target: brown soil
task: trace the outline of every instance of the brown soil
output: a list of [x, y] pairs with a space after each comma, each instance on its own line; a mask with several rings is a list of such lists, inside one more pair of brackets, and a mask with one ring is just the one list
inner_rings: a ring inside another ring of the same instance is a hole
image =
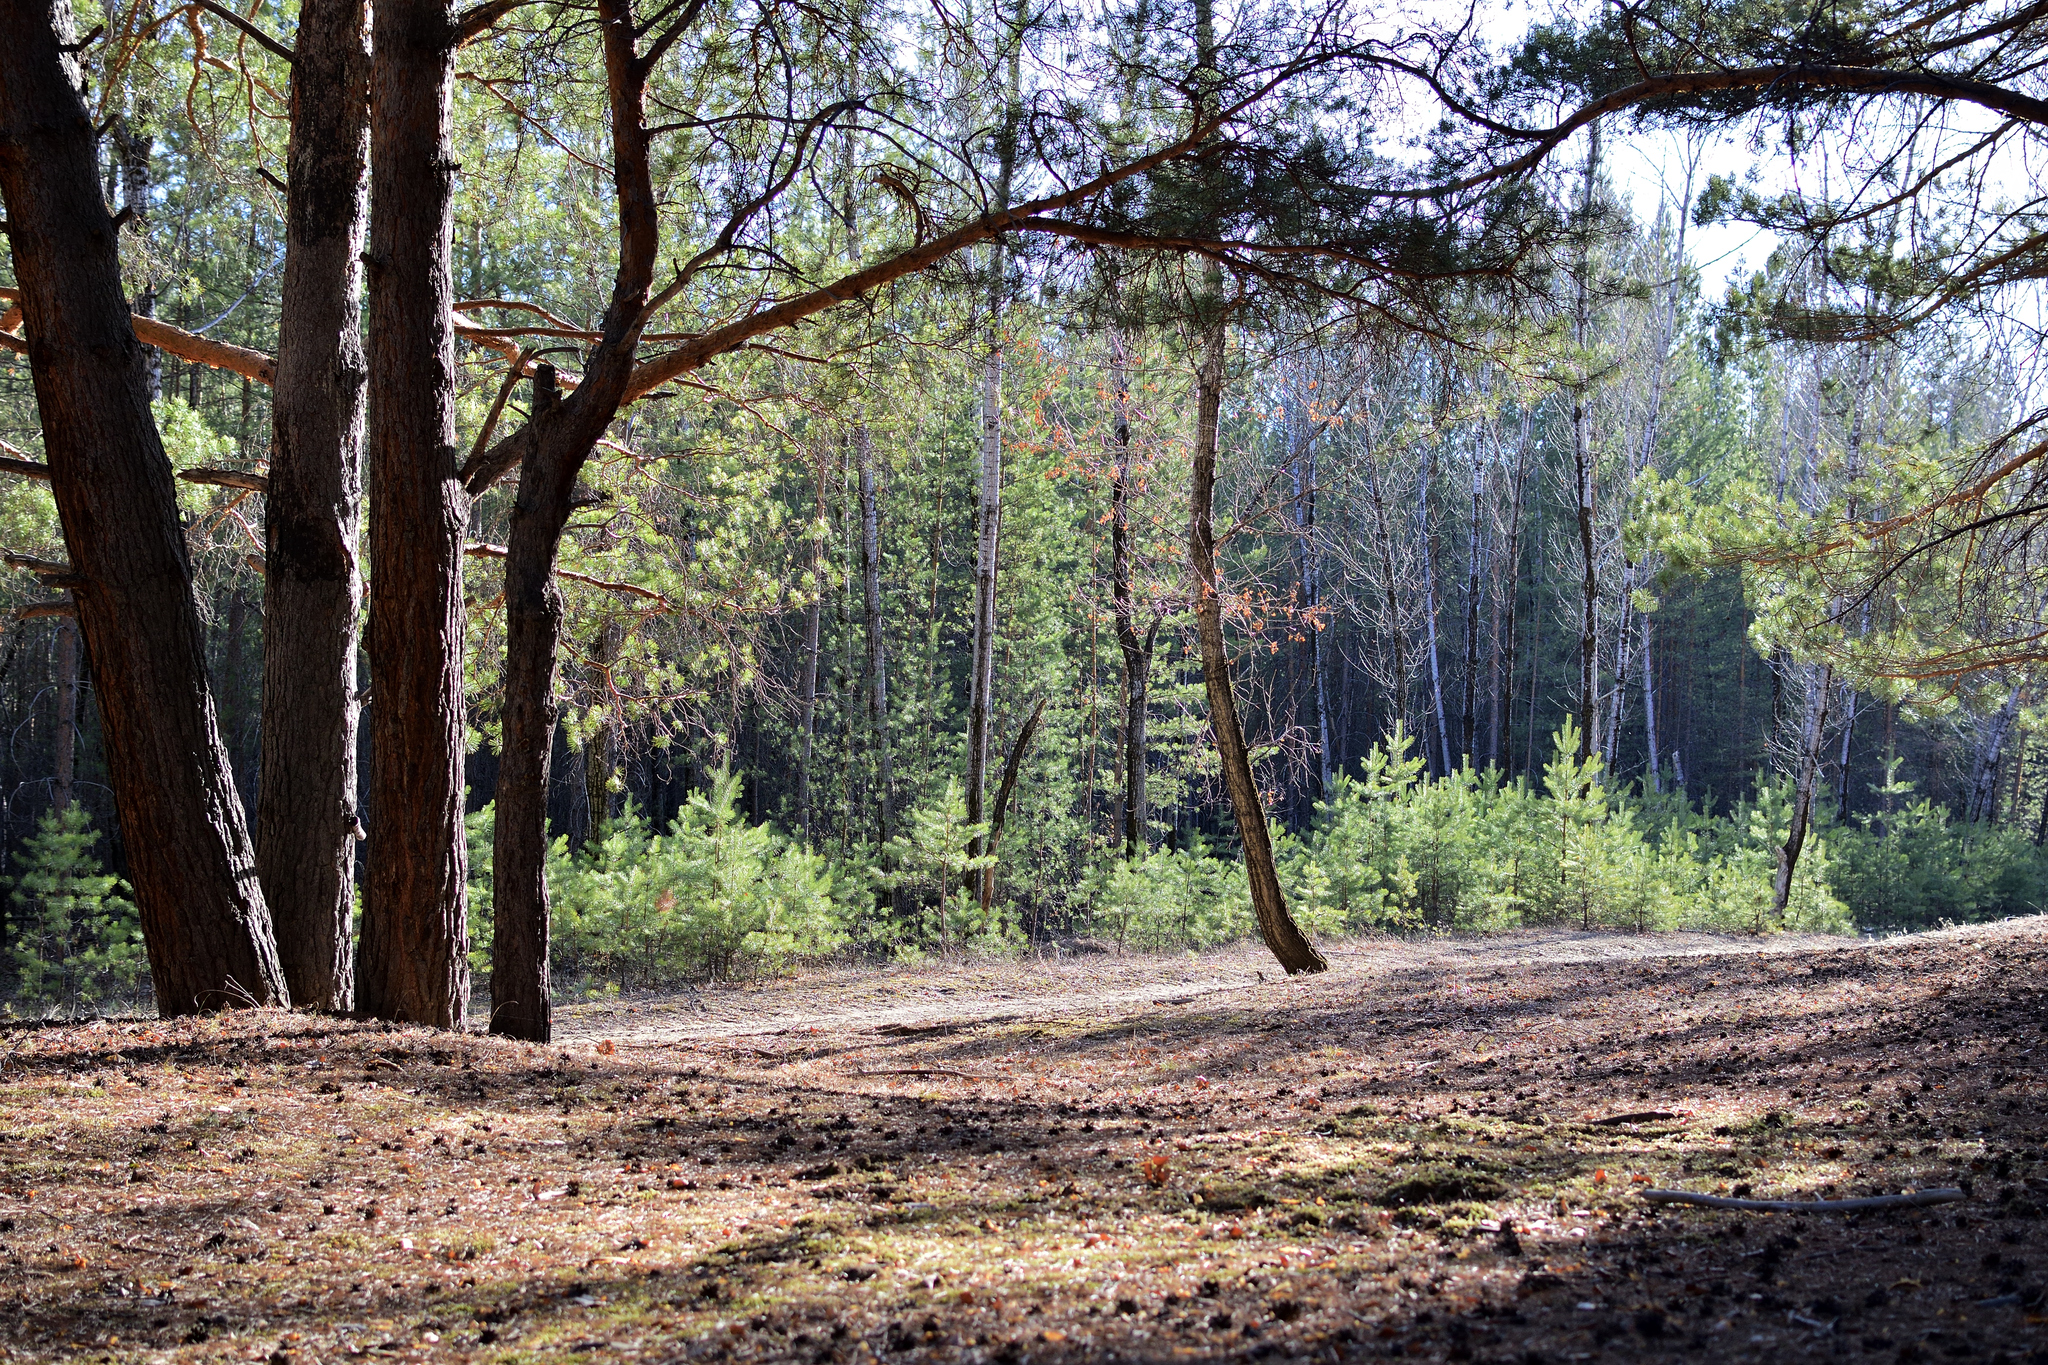
[[[199, 1021], [11, 1028], [0, 1045], [0, 1353], [10, 1360], [693, 1359], [1056, 1361], [1243, 1359], [2048, 1361], [2044, 1028], [2048, 918], [1874, 943], [1556, 934], [1340, 945], [1327, 976], [1287, 982], [1256, 951], [813, 973], [792, 981], [566, 1010], [567, 1043], [548, 1048], [266, 1012]], [[1838, 1196], [1961, 1183], [1965, 1204], [1853, 1216], [1652, 1210], [1635, 1193], [1647, 1184], [1760, 1196]]]

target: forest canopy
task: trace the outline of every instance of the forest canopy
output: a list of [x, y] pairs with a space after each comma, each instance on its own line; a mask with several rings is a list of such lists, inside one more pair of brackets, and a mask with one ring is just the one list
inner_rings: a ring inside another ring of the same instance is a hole
[[0, 666], [8, 982], [23, 1008], [79, 1010], [144, 989], [164, 1013], [281, 1002], [444, 1027], [487, 1026], [545, 1041], [557, 993], [732, 976], [833, 953], [904, 959], [1057, 943], [1186, 949], [1257, 933], [1290, 973], [1323, 966], [1316, 939], [1358, 931], [1518, 927], [1883, 930], [2037, 910], [2048, 883], [2048, 775], [2028, 752], [2042, 715], [2045, 406], [2038, 379], [2044, 9], [1984, 3], [1811, 9], [1740, 0], [1583, 7], [1528, 26], [1504, 8], [1419, 19], [1352, 3], [786, 4], [778, 0], [314, 0], [269, 4], [0, 0], [0, 179], [10, 252], [0, 293], [0, 545], [12, 567]]

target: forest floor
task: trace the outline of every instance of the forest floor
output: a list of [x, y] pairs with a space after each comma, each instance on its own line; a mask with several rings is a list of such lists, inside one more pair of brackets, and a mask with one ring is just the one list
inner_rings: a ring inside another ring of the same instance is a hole
[[[1883, 941], [1553, 934], [1336, 944], [1329, 974], [1288, 981], [1249, 946], [1197, 957], [1109, 956], [807, 974], [791, 981], [565, 1008], [551, 1048], [275, 1012], [0, 1030], [0, 1351], [9, 1360], [716, 1360], [1049, 1362], [1307, 1359], [2048, 1361], [2048, 917]], [[1637, 1193], [1648, 1184], [1741, 1195], [1845, 1195], [1962, 1184], [1963, 1204], [1853, 1216], [1653, 1209]]]

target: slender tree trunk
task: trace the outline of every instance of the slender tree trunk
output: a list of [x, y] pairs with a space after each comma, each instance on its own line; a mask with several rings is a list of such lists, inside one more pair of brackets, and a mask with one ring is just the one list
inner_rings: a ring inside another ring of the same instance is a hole
[[454, 26], [449, 0], [373, 0], [371, 199], [369, 270], [370, 630], [372, 782], [370, 852], [356, 970], [357, 1006], [374, 1017], [457, 1030], [466, 1024], [469, 992], [466, 876], [462, 554], [468, 507], [455, 446], [451, 255], [454, 158], [450, 132]]
[[74, 19], [66, 0], [0, 0], [0, 185], [51, 484], [72, 569], [59, 585], [71, 589], [94, 681], [116, 806], [160, 1011], [172, 1015], [250, 1003], [284, 1003], [288, 997], [207, 680], [205, 644], [168, 461], [149, 407], [145, 364], [122, 290], [114, 227], [98, 182], [94, 130], [82, 101]]
[[1809, 666], [1807, 697], [1801, 724], [1794, 789], [1794, 801], [1786, 839], [1777, 851], [1777, 868], [1773, 892], [1773, 917], [1781, 922], [1788, 908], [1794, 874], [1808, 831], [1813, 797], [1819, 771], [1823, 739], [1833, 685], [1833, 671], [1830, 665]]
[[[1004, 828], [1008, 808], [1021, 768], [1021, 764], [1043, 715], [1048, 700], [1042, 697], [1036, 704], [1021, 728], [1005, 762], [995, 800], [991, 810], [990, 830], [987, 841], [988, 855], [994, 855]], [[980, 870], [978, 897], [980, 909], [985, 916], [992, 906], [996, 866], [992, 863]]]
[[60, 811], [72, 805], [75, 768], [79, 682], [79, 632], [75, 615], [58, 616], [55, 643], [55, 688], [56, 716], [51, 807]]
[[1501, 656], [1495, 680], [1491, 763], [1512, 765], [1513, 695], [1516, 683], [1517, 634], [1526, 479], [1533, 413], [1524, 409], [1509, 513], [1508, 542], [1503, 576], [1505, 580], [1504, 621], [1499, 650]]
[[1429, 520], [1429, 493], [1432, 471], [1430, 445], [1426, 445], [1419, 481], [1417, 521], [1424, 575], [1424, 620], [1431, 703], [1440, 764], [1439, 775], [1448, 775], [1453, 769], [1450, 753], [1450, 737], [1444, 706], [1439, 645], [1436, 559], [1437, 542]]
[[[624, 640], [622, 625], [616, 620], [607, 620], [600, 628], [591, 646], [586, 691], [589, 709], [602, 709], [603, 721], [586, 736], [584, 748], [584, 777], [588, 822], [586, 841], [593, 850], [601, 843], [604, 828], [612, 818], [612, 784], [621, 756], [622, 720], [612, 695], [610, 673]], [[547, 567], [552, 571], [552, 553]]]
[[[1002, 316], [1007, 258], [1000, 238], [991, 246], [986, 341], [982, 377], [976, 569], [967, 747], [966, 804], [969, 825], [984, 823], [988, 756], [993, 708], [994, 668], [1002, 480]], [[1017, 0], [1017, 19], [1009, 40], [1005, 111], [997, 143], [998, 163], [993, 208], [998, 211], [1009, 208], [1022, 113], [1021, 92], [1022, 0]], [[985, 839], [971, 840], [969, 854], [978, 857], [985, 851]]]
[[260, 767], [255, 813], [258, 865], [292, 999], [304, 1007], [341, 1011], [354, 1005], [351, 935], [355, 844], [362, 834], [357, 811], [357, 679], [362, 585], [359, 552], [366, 369], [360, 329], [370, 62], [363, 0], [303, 0], [295, 44], [285, 226], [286, 244], [266, 512]]
[[[598, 0], [610, 114], [619, 230], [618, 262], [612, 295], [581, 382], [570, 398], [557, 399], [553, 372], [544, 366], [536, 373], [533, 412], [509, 528], [506, 564], [507, 649], [503, 746], [494, 834], [494, 922], [491, 1029], [496, 1033], [543, 1043], [551, 1038], [546, 806], [556, 719], [557, 674], [564, 605], [552, 573], [567, 519], [579, 501], [576, 478], [618, 410], [631, 373], [646, 311], [659, 238], [642, 106], [646, 67], [636, 53], [631, 0]], [[603, 627], [598, 651], [607, 669], [621, 645], [624, 630], [614, 619]], [[591, 786], [593, 834], [609, 802], [609, 770]], [[609, 707], [602, 742], [608, 750], [618, 747], [623, 722], [615, 705]], [[594, 735], [585, 752], [588, 766], [601, 739]]]
[[1138, 632], [1132, 582], [1134, 573], [1130, 510], [1133, 478], [1127, 359], [1122, 333], [1112, 330], [1110, 340], [1114, 446], [1111, 473], [1112, 599], [1116, 635], [1122, 659], [1123, 723], [1123, 839], [1126, 859], [1141, 857], [1149, 852], [1148, 809], [1146, 793], [1148, 771], [1146, 738], [1150, 668], [1158, 624], [1157, 615], [1142, 635]]
[[1476, 764], [1477, 691], [1481, 586], [1484, 553], [1481, 526], [1485, 487], [1485, 466], [1481, 459], [1481, 442], [1476, 439], [1472, 442], [1471, 509], [1468, 533], [1465, 640], [1463, 680], [1463, 722], [1462, 751], [1466, 764]]
[[1198, 375], [1198, 408], [1193, 460], [1189, 545], [1202, 669], [1219, 756], [1243, 849], [1255, 914], [1263, 940], [1289, 975], [1326, 970], [1328, 963], [1301, 932], [1288, 912], [1277, 877], [1263, 802], [1257, 788], [1237, 711], [1224, 635], [1213, 516], [1225, 341], [1223, 322], [1211, 322]]
[[[1001, 507], [1002, 416], [1001, 411], [1002, 354], [992, 319], [989, 345], [982, 364], [981, 431], [975, 588], [967, 746], [966, 800], [968, 825], [983, 823], [993, 693], [999, 536]], [[970, 855], [981, 856], [984, 840], [977, 838], [971, 842]]]
[[1405, 625], [1400, 608], [1399, 591], [1393, 556], [1393, 543], [1377, 464], [1368, 433], [1365, 454], [1368, 498], [1373, 509], [1381, 572], [1387, 635], [1393, 668], [1392, 695], [1395, 728], [1404, 728], [1407, 718], [1407, 704], [1410, 687], [1405, 652]]
[[887, 844], [894, 834], [893, 771], [887, 687], [887, 668], [881, 587], [878, 498], [871, 434], [865, 420], [859, 421], [854, 434], [861, 516], [861, 551], [866, 630], [869, 725], [874, 745], [877, 774], [878, 846]]
[[822, 601], [827, 592], [827, 559], [822, 538], [814, 530], [826, 520], [825, 467], [821, 457], [817, 469], [813, 522], [814, 532], [809, 537], [813, 594], [806, 608], [798, 688], [799, 757], [795, 793], [796, 821], [804, 847], [811, 848], [814, 841], [811, 783], [816, 734], [816, 708], [821, 650]]
[[[1580, 730], [1578, 761], [1583, 762], [1599, 749], [1597, 693], [1597, 609], [1598, 583], [1595, 541], [1595, 455], [1590, 446], [1587, 383], [1582, 380], [1572, 388], [1572, 435], [1576, 525], [1582, 564], [1578, 694], [1576, 701]], [[1589, 131], [1589, 150], [1585, 171], [1580, 231], [1582, 236], [1577, 273], [1574, 330], [1582, 366], [1589, 341], [1589, 298], [1592, 263], [1591, 224], [1600, 146], [1600, 130], [1597, 124]]]
[[1661, 792], [1661, 760], [1659, 750], [1657, 723], [1657, 694], [1653, 650], [1653, 617], [1648, 613], [1643, 613], [1641, 618], [1643, 699], [1650, 791]]

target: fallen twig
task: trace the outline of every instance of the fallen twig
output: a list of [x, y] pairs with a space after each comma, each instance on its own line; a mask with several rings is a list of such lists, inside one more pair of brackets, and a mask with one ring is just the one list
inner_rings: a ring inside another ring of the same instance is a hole
[[1609, 1126], [1638, 1123], [1683, 1118], [1689, 1115], [1676, 1111], [1640, 1111], [1580, 1121], [1588, 1126]]
[[1960, 1188], [1939, 1188], [1892, 1195], [1840, 1200], [1768, 1200], [1733, 1198], [1700, 1194], [1684, 1191], [1653, 1188], [1641, 1191], [1641, 1197], [1655, 1204], [1678, 1204], [1721, 1209], [1803, 1212], [1842, 1212], [1930, 1206], [1962, 1201], [1967, 1197]]
[[922, 1067], [909, 1067], [858, 1071], [854, 1074], [858, 1076], [941, 1076], [980, 1080], [999, 1079], [983, 1075], [944, 1068]]

